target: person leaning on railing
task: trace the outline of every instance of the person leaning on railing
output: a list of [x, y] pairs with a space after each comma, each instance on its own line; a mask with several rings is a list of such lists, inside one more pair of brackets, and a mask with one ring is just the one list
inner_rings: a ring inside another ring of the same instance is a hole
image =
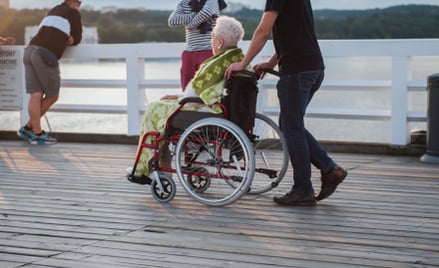
[[23, 60], [25, 68], [26, 91], [30, 96], [28, 110], [30, 119], [24, 126], [19, 129], [17, 133], [19, 137], [30, 142], [32, 144], [55, 144], [57, 140], [41, 129], [41, 118], [58, 99], [59, 95], [61, 81], [60, 72], [58, 61], [62, 56], [67, 46], [78, 45], [82, 39], [82, 29], [81, 16], [79, 12], [81, 1], [77, 0], [64, 0], [64, 2], [56, 6], [48, 12], [47, 16], [41, 22], [38, 33], [32, 39], [29, 45], [25, 49]]

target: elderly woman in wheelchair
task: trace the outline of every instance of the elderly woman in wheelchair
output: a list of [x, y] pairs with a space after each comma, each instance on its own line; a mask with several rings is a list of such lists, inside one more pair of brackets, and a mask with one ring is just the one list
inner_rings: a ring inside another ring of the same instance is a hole
[[[194, 199], [207, 205], [220, 206], [232, 203], [245, 193], [251, 192], [250, 187], [256, 171], [273, 180], [263, 182], [261, 187], [255, 187], [255, 193], [263, 192], [276, 186], [282, 178], [288, 165], [288, 158], [284, 149], [284, 141], [280, 130], [272, 120], [262, 115], [255, 115], [257, 88], [257, 77], [251, 72], [235, 74], [240, 79], [233, 82], [234, 78], [224, 81], [224, 72], [231, 63], [242, 61], [244, 54], [237, 44], [243, 39], [244, 31], [240, 22], [230, 17], [222, 16], [217, 19], [216, 25], [213, 30], [211, 42], [214, 55], [203, 63], [193, 79], [189, 84], [182, 99], [175, 96], [166, 96], [159, 101], [147, 105], [140, 135], [139, 145], [134, 166], [127, 169], [127, 177], [129, 181], [141, 184], [150, 184], [153, 197], [160, 202], [168, 202], [175, 196], [176, 186], [170, 174], [176, 172], [182, 185]], [[267, 137], [265, 132], [280, 140], [282, 155], [281, 167], [277, 171], [272, 169], [267, 162], [265, 154], [260, 162], [264, 162], [263, 167], [259, 167], [254, 156], [257, 150], [256, 146], [261, 136]], [[253, 132], [255, 121], [261, 121], [262, 135]], [[175, 157], [174, 168], [171, 164], [171, 155]], [[239, 88], [233, 92], [231, 88]]]

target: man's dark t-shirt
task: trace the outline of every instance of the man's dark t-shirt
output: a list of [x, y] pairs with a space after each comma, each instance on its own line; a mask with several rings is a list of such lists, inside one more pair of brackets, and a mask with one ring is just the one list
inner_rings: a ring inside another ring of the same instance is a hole
[[279, 59], [278, 63], [281, 74], [289, 74], [313, 70], [324, 69], [324, 63], [314, 30], [314, 20], [310, 0], [266, 0], [265, 11], [278, 11], [278, 16], [272, 31], [275, 49]]
[[36, 45], [47, 49], [55, 54], [58, 59], [61, 58], [67, 45], [68, 36], [73, 36], [74, 42], [72, 45], [78, 45], [82, 39], [82, 29], [81, 16], [78, 10], [70, 7], [67, 4], [63, 3], [50, 10], [41, 23], [39, 31], [35, 37], [31, 40], [30, 45]]

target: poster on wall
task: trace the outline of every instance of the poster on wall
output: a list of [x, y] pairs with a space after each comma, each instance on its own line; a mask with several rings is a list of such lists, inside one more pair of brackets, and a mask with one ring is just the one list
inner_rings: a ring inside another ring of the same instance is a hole
[[0, 52], [0, 110], [21, 110], [22, 108], [23, 87], [22, 72], [22, 61], [21, 50], [17, 48], [2, 46], [2, 50]]

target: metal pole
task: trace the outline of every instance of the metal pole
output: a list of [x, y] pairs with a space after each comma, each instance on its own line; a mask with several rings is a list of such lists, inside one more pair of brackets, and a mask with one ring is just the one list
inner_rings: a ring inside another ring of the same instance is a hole
[[438, 74], [434, 74], [428, 77], [428, 84], [427, 88], [428, 92], [427, 122], [427, 149], [426, 153], [419, 159], [423, 162], [434, 163], [439, 164], [439, 72]]

